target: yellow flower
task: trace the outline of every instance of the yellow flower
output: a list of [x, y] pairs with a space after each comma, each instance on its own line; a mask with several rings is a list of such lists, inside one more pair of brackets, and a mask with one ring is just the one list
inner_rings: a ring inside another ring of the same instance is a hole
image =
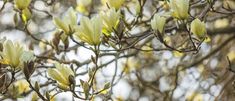
[[15, 7], [20, 10], [22, 10], [28, 7], [31, 1], [32, 0], [14, 0]]
[[63, 17], [62, 19], [58, 18], [59, 17], [55, 17], [54, 16], [53, 21], [57, 28], [63, 30], [65, 33], [66, 34], [68, 35], [73, 33], [74, 32], [76, 27], [77, 27], [77, 18], [76, 13], [72, 7], [70, 7]]
[[161, 33], [163, 33], [165, 24], [166, 22], [166, 18], [161, 16], [157, 14], [156, 13], [151, 21], [151, 25], [152, 29], [153, 29], [160, 32]]
[[126, 62], [126, 63], [123, 64], [123, 66], [124, 72], [128, 74], [129, 73], [131, 73], [131, 71], [134, 71], [139, 69], [141, 65], [140, 66], [140, 61], [138, 58], [137, 60], [133, 58], [129, 58]]
[[91, 0], [78, 0], [78, 4], [77, 5], [76, 10], [79, 11], [79, 12], [84, 14], [87, 15], [89, 10], [89, 6], [91, 5]]
[[189, 101], [203, 101], [203, 95], [199, 93], [195, 92], [191, 92], [193, 93], [191, 94], [187, 96], [186, 95], [186, 100]]
[[67, 66], [63, 64], [55, 63], [55, 67], [57, 68], [49, 68], [48, 71], [48, 75], [53, 79], [57, 81], [58, 81], [59, 86], [64, 86], [62, 87], [68, 88], [70, 85], [69, 77], [70, 75], [75, 76], [74, 72], [68, 67]]
[[14, 86], [17, 87], [18, 94], [21, 94], [30, 90], [28, 82], [25, 80], [20, 80], [16, 82], [15, 81]]
[[28, 23], [27, 22], [31, 17], [32, 15], [29, 9], [27, 8], [23, 10], [22, 11], [22, 15], [21, 15], [24, 22], [24, 23]]
[[173, 55], [176, 57], [180, 57], [184, 55], [185, 54], [178, 51], [173, 51]]
[[102, 0], [102, 2], [105, 6], [106, 4], [106, 3], [111, 7], [115, 7], [113, 8], [118, 9], [121, 7], [125, 0]]
[[5, 40], [7, 41], [4, 41], [3, 46], [3, 51], [0, 52], [1, 60], [0, 58], [0, 63], [4, 64], [9, 65], [14, 68], [20, 67], [18, 66], [21, 65], [20, 61], [21, 61], [20, 59], [22, 54], [24, 51], [22, 46], [18, 43], [13, 43], [13, 42], [9, 40]]
[[229, 60], [234, 61], [235, 59], [235, 50], [232, 50], [228, 52], [227, 55], [229, 59]]
[[198, 38], [202, 38], [205, 37], [206, 32], [206, 28], [205, 23], [200, 21], [199, 19], [196, 19], [192, 21], [191, 24], [191, 32], [197, 36]]
[[39, 98], [36, 92], [33, 92], [32, 96], [31, 97], [31, 101], [38, 101]]
[[75, 35], [75, 37], [91, 45], [96, 45], [100, 44], [100, 40], [101, 42], [100, 38], [102, 33], [102, 22], [99, 16], [97, 16], [93, 17], [92, 19], [90, 19], [86, 17], [82, 17], [80, 21], [80, 25], [78, 26], [77, 30], [74, 35]]
[[[39, 99], [39, 98], [36, 92], [33, 92], [32, 96], [31, 97], [31, 101], [38, 101]], [[53, 94], [49, 94], [50, 98], [50, 100], [48, 101], [56, 101], [55, 98], [56, 97], [51, 95]]]
[[172, 16], [177, 19], [183, 20], [188, 18], [189, 14], [188, 15], [189, 7], [189, 0], [170, 0], [170, 7], [172, 11]]
[[117, 25], [118, 25], [120, 16], [120, 12], [115, 10], [113, 7], [112, 9], [110, 9], [106, 12], [101, 12], [101, 15], [100, 13], [102, 20], [103, 23], [103, 27], [102, 31], [105, 35], [109, 36], [112, 31], [113, 33], [113, 29], [116, 29]]

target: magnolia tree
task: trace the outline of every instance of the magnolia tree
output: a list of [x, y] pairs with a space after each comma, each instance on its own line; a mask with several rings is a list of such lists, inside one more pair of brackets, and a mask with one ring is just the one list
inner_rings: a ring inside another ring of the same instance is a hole
[[235, 92], [233, 83], [235, 79], [235, 48], [234, 44], [235, 34], [235, 0], [2, 0], [0, 3], [0, 64], [0, 100], [25, 100], [34, 101], [41, 100], [45, 101], [64, 100], [70, 101], [71, 100], [110, 100], [121, 101], [125, 100], [158, 101], [173, 101], [177, 100], [184, 101], [212, 101], [214, 100], [233, 101]]

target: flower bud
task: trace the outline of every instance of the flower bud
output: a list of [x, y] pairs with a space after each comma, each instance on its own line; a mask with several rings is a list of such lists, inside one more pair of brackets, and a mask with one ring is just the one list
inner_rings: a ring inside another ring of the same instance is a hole
[[[72, 76], [74, 77], [75, 75], [73, 71], [71, 70], [72, 69], [63, 64], [55, 63], [55, 67], [57, 68], [49, 68], [48, 71], [48, 75], [53, 79], [57, 81], [59, 85], [59, 89], [60, 88], [64, 90], [68, 90], [70, 85], [71, 85], [71, 77], [68, 76]], [[76, 81], [72, 81], [73, 83]]]
[[68, 77], [70, 84], [76, 85], [74, 84], [76, 84], [75, 77], [73, 75], [69, 75], [69, 79]]
[[172, 14], [173, 17], [177, 19], [182, 20], [187, 19], [189, 15], [188, 13], [189, 9], [189, 0], [170, 0], [170, 6]]
[[109, 89], [111, 85], [111, 83], [109, 82], [104, 85], [104, 89]]
[[35, 90], [38, 91], [40, 90], [40, 86], [36, 80], [34, 87], [35, 85]]
[[85, 98], [87, 98], [89, 94], [89, 86], [88, 82], [83, 81], [85, 82], [82, 83], [82, 87], [83, 89], [85, 94]]
[[197, 36], [198, 38], [202, 38], [205, 37], [206, 31], [206, 27], [204, 22], [201, 22], [198, 18], [194, 20], [191, 22], [191, 32]]
[[33, 73], [35, 71], [34, 62], [30, 61], [31, 62], [24, 62], [24, 65], [23, 72], [25, 75], [26, 79], [29, 79], [30, 77]]
[[27, 8], [22, 10], [22, 15], [21, 15], [24, 22], [25, 23], [27, 23], [29, 19], [30, 19], [32, 15], [29, 9]]
[[50, 99], [50, 95], [48, 91], [46, 93], [46, 98], [49, 99]]
[[151, 25], [152, 29], [153, 29], [161, 33], [163, 33], [165, 24], [166, 22], [166, 18], [161, 16], [157, 14], [156, 13], [151, 21]]

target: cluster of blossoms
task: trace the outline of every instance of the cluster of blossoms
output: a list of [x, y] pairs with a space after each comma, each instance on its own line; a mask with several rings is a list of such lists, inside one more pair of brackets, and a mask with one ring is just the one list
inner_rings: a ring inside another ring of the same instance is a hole
[[120, 17], [120, 11], [115, 9], [116, 8], [111, 8], [107, 11], [106, 12], [102, 12], [99, 14], [90, 18], [83, 16], [81, 17], [80, 21], [80, 25], [77, 24], [77, 16], [75, 10], [72, 9], [74, 8], [69, 8], [69, 9], [65, 15], [62, 19], [57, 18], [59, 17], [54, 17], [53, 22], [54, 20], [54, 24], [58, 27], [57, 28], [67, 35], [74, 35], [78, 41], [79, 40], [80, 40], [87, 43], [91, 45], [99, 45], [101, 41], [102, 32], [104, 36], [110, 36], [112, 32], [114, 32], [117, 27], [119, 23]]
[[[60, 30], [64, 33], [69, 36], [70, 35], [74, 36], [76, 39], [89, 44], [89, 45], [96, 46], [100, 44], [102, 40], [102, 36], [107, 36], [107, 37], [111, 36], [114, 31], [117, 30], [119, 23], [122, 18], [119, 10], [125, 0], [102, 0], [103, 5], [107, 5], [110, 7], [107, 11], [103, 11], [99, 14], [96, 15], [90, 18], [83, 16], [80, 19], [79, 24], [77, 24], [78, 20], [77, 14], [75, 10], [73, 8], [69, 8], [67, 12], [63, 17], [62, 19], [58, 18], [59, 17], [54, 17], [54, 24], [58, 27], [56, 28]], [[189, 18], [189, 0], [169, 0], [166, 5], [169, 5], [171, 9], [170, 11], [171, 17], [181, 21], [186, 20]], [[153, 17], [150, 23], [151, 24], [151, 28], [158, 33], [160, 33], [164, 34], [164, 26], [165, 26], [167, 22], [168, 16], [161, 14], [156, 13]], [[206, 31], [206, 27], [204, 22], [197, 18], [195, 18], [191, 23], [191, 33], [192, 33], [200, 39], [205, 37]], [[88, 6], [92, 4], [91, 0], [80, 0], [76, 9], [81, 13], [85, 14], [83, 15], [89, 15], [86, 13], [89, 9]], [[67, 85], [68, 87], [68, 77], [66, 77], [67, 81], [62, 78], [57, 78], [52, 75], [58, 74], [62, 75], [65, 73], [52, 72], [51, 68], [49, 74], [49, 75], [56, 80], [60, 82], [60, 84]], [[61, 67], [57, 64], [56, 68], [57, 67]], [[57, 71], [61, 70], [62, 69], [57, 69]], [[62, 67], [65, 68], [63, 65]], [[67, 70], [70, 71], [72, 70]]]
[[[63, 32], [66, 38], [67, 38], [71, 35], [75, 37], [77, 41], [81, 40], [81, 41], [89, 44], [90, 45], [96, 46], [100, 44], [101, 42], [101, 36], [105, 36], [109, 37], [116, 30], [121, 18], [120, 11], [118, 10], [121, 6], [124, 1], [120, 2], [117, 0], [110, 0], [108, 1], [104, 1], [102, 2], [106, 2], [113, 8], [111, 8], [104, 12], [104, 11], [99, 14], [96, 15], [91, 18], [85, 17], [87, 16], [82, 16], [80, 20], [80, 24], [79, 25], [77, 24], [78, 20], [77, 14], [75, 10], [73, 8], [69, 8], [68, 10], [62, 18], [56, 17], [53, 18], [53, 21], [59, 31]], [[55, 66], [57, 68], [49, 69], [48, 70], [48, 75], [55, 80], [58, 81], [58, 85], [61, 89], [68, 90], [72, 84], [70, 76], [74, 77], [75, 76], [74, 72], [70, 68], [63, 64], [56, 63]], [[86, 10], [87, 10], [86, 6], [90, 5], [91, 1], [89, 0], [83, 1], [85, 0], [80, 0], [79, 3], [77, 10], [85, 14]]]
[[[171, 17], [172, 17], [178, 20], [187, 20], [189, 17], [189, 0], [169, 0], [169, 2], [167, 2], [171, 9]], [[191, 29], [190, 31], [199, 38], [201, 39], [205, 38], [206, 34], [206, 28], [205, 23], [200, 20], [201, 19], [195, 18], [191, 23], [190, 27]], [[152, 29], [160, 33], [164, 33], [164, 27], [166, 23], [167, 18], [166, 17], [166, 16], [158, 14], [155, 14], [152, 20], [151, 21], [151, 25]]]
[[[77, 18], [76, 11], [71, 8], [70, 8], [62, 19], [57, 18], [59, 17], [54, 17], [54, 22], [58, 29], [62, 30], [66, 35], [74, 35], [78, 41], [79, 40], [80, 40], [87, 43], [91, 45], [96, 45], [100, 44], [102, 35], [109, 36], [110, 36], [112, 32], [115, 32], [120, 21], [121, 17], [120, 11], [119, 10], [121, 6], [124, 2], [124, 0], [102, 0], [103, 4], [109, 5], [111, 8], [108, 9], [108, 11], [103, 11], [98, 15], [94, 16], [90, 18], [83, 16], [80, 20], [80, 25], [77, 24], [78, 20]], [[189, 0], [170, 0], [170, 1], [166, 3], [170, 6], [171, 10], [170, 12], [172, 17], [178, 20], [187, 20], [189, 17]], [[165, 26], [167, 22], [166, 21], [168, 17], [165, 15], [156, 13], [153, 17], [151, 21], [151, 25], [152, 29], [160, 33], [164, 33], [164, 26]], [[192, 21], [191, 26], [191, 30], [189, 30], [199, 38], [204, 38], [206, 33], [206, 30], [205, 23], [200, 20], [200, 19], [196, 18]], [[90, 0], [87, 1], [81, 0], [78, 5], [78, 11], [82, 12], [82, 13], [86, 11], [86, 6], [91, 4]]]
[[[63, 36], [62, 40], [67, 40], [70, 36], [74, 36], [77, 41], [81, 41], [86, 43], [92, 46], [99, 46], [102, 40], [102, 37], [109, 37], [113, 35], [118, 29], [118, 27], [122, 19], [122, 15], [120, 9], [125, 0], [102, 0], [102, 4], [109, 6], [109, 9], [91, 17], [82, 16], [79, 20], [78, 18], [76, 10], [86, 15], [90, 15], [87, 13], [90, 9], [89, 6], [92, 2], [92, 0], [79, 0], [78, 5], [75, 10], [71, 6], [67, 11], [63, 17], [53, 17], [53, 21], [58, 31], [62, 32]], [[0, 52], [0, 63], [8, 66], [14, 69], [22, 69], [26, 75], [26, 78], [29, 78], [30, 73], [28, 73], [29, 71], [24, 64], [34, 60], [34, 55], [31, 51], [26, 51], [23, 46], [18, 43], [14, 43], [10, 40], [6, 40], [2, 42], [4, 48]], [[60, 88], [65, 90], [69, 90], [72, 82], [71, 78], [76, 76], [73, 70], [64, 64], [55, 63], [55, 68], [49, 68], [47, 72], [49, 76], [53, 79], [57, 81]], [[173, 18], [181, 21], [188, 20], [189, 16], [189, 0], [168, 0], [166, 4], [170, 6], [170, 14]], [[168, 16], [158, 13], [156, 13], [151, 20], [150, 24], [152, 29], [157, 33], [165, 34], [164, 28], [167, 23]], [[206, 36], [206, 27], [204, 22], [199, 18], [195, 18], [190, 24], [190, 32], [196, 36], [201, 39]], [[26, 22], [31, 18], [31, 12], [28, 8], [31, 0], [15, 0], [15, 7], [20, 13], [23, 21]]]

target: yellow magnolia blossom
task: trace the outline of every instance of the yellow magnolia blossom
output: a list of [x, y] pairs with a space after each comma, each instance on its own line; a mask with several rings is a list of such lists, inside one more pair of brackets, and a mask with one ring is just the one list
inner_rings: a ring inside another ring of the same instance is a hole
[[188, 15], [189, 7], [189, 0], [170, 0], [170, 7], [172, 11], [172, 16], [177, 19], [183, 20], [188, 18], [189, 14]]
[[49, 68], [48, 71], [48, 75], [53, 79], [57, 81], [59, 85], [60, 86], [64, 88], [69, 88], [70, 84], [69, 77], [70, 75], [75, 76], [74, 72], [71, 70], [72, 69], [63, 64], [55, 63], [55, 67], [57, 68]]
[[186, 95], [186, 100], [189, 101], [205, 101], [203, 99], [203, 95], [199, 93], [195, 92], [193, 92], [193, 93], [187, 96]]
[[151, 25], [152, 29], [153, 29], [161, 33], [163, 33], [165, 24], [166, 22], [166, 18], [161, 16], [157, 14], [156, 13], [151, 21]]
[[108, 4], [108, 6], [113, 7], [116, 9], [119, 9], [125, 1], [126, 0], [102, 0], [102, 2], [104, 5]]
[[73, 33], [74, 32], [76, 27], [77, 27], [77, 17], [76, 13], [72, 7], [70, 8], [69, 8], [67, 12], [65, 14], [62, 19], [58, 18], [59, 17], [55, 17], [54, 16], [53, 21], [57, 28], [63, 30], [65, 33], [66, 34], [68, 35]]
[[198, 18], [194, 20], [191, 22], [191, 32], [197, 36], [198, 38], [202, 38], [205, 37], [206, 33], [206, 27], [204, 22], [201, 22]]
[[177, 51], [173, 51], [173, 55], [176, 57], [180, 57], [184, 55], [184, 53]]
[[163, 9], [167, 11], [170, 9], [169, 4], [166, 0], [164, 1], [159, 1], [160, 7], [161, 5]]
[[204, 40], [204, 42], [208, 43], [211, 42], [211, 38], [207, 35]]
[[101, 12], [100, 16], [101, 16], [103, 24], [103, 28], [102, 32], [106, 35], [109, 36], [112, 31], [113, 33], [113, 29], [116, 29], [117, 25], [118, 25], [120, 16], [120, 12], [115, 10], [113, 7], [112, 9], [110, 9], [106, 12]]
[[214, 21], [214, 27], [217, 29], [224, 28], [228, 27], [230, 23], [229, 19], [224, 19], [226, 18], [222, 19], [218, 19]]
[[20, 80], [16, 82], [15, 81], [14, 86], [17, 88], [18, 94], [21, 94], [30, 90], [28, 82], [25, 80]]
[[76, 10], [79, 11], [79, 12], [84, 14], [87, 15], [89, 10], [89, 7], [91, 4], [92, 3], [91, 0], [78, 0], [78, 4], [77, 5]]
[[24, 51], [22, 46], [18, 43], [13, 43], [13, 42], [9, 40], [5, 40], [7, 41], [4, 41], [3, 46], [3, 51], [0, 52], [0, 57], [1, 55], [0, 62], [0, 63], [4, 64], [9, 65], [14, 68], [20, 67], [18, 66], [21, 65], [20, 61], [21, 61], [20, 59], [22, 54]]
[[31, 1], [32, 0], [14, 0], [15, 7], [20, 10], [26, 9], [29, 5]]
[[[31, 97], [31, 101], [38, 101], [40, 99], [37, 94], [38, 93], [34, 92], [33, 93]], [[50, 100], [48, 101], [56, 101], [55, 96], [51, 96], [53, 94], [48, 94], [50, 95]]]
[[232, 62], [235, 61], [235, 50], [230, 50], [232, 51], [229, 51], [227, 55], [230, 61], [231, 60]]
[[36, 92], [33, 92], [32, 96], [31, 97], [31, 101], [38, 101], [39, 98]]
[[28, 23], [27, 22], [31, 17], [32, 15], [29, 9], [27, 8], [23, 10], [22, 11], [22, 15], [21, 15], [24, 22], [24, 23]]
[[80, 21], [80, 25], [78, 26], [77, 30], [74, 35], [75, 35], [75, 37], [91, 45], [96, 45], [100, 44], [101, 40], [100, 39], [102, 32], [102, 21], [100, 17], [98, 16], [93, 17], [92, 19], [90, 19], [87, 17], [82, 17]]
[[22, 94], [29, 92], [30, 88], [28, 82], [26, 80], [22, 79], [21, 80], [17, 80], [17, 81], [12, 83], [9, 87], [8, 89], [8, 93], [10, 94], [12, 98], [17, 98], [22, 96]]
[[124, 72], [128, 74], [129, 73], [131, 73], [131, 71], [134, 71], [139, 69], [141, 65], [140, 62], [140, 60], [137, 60], [133, 58], [131, 58], [127, 60], [126, 63], [123, 64], [123, 66]]

